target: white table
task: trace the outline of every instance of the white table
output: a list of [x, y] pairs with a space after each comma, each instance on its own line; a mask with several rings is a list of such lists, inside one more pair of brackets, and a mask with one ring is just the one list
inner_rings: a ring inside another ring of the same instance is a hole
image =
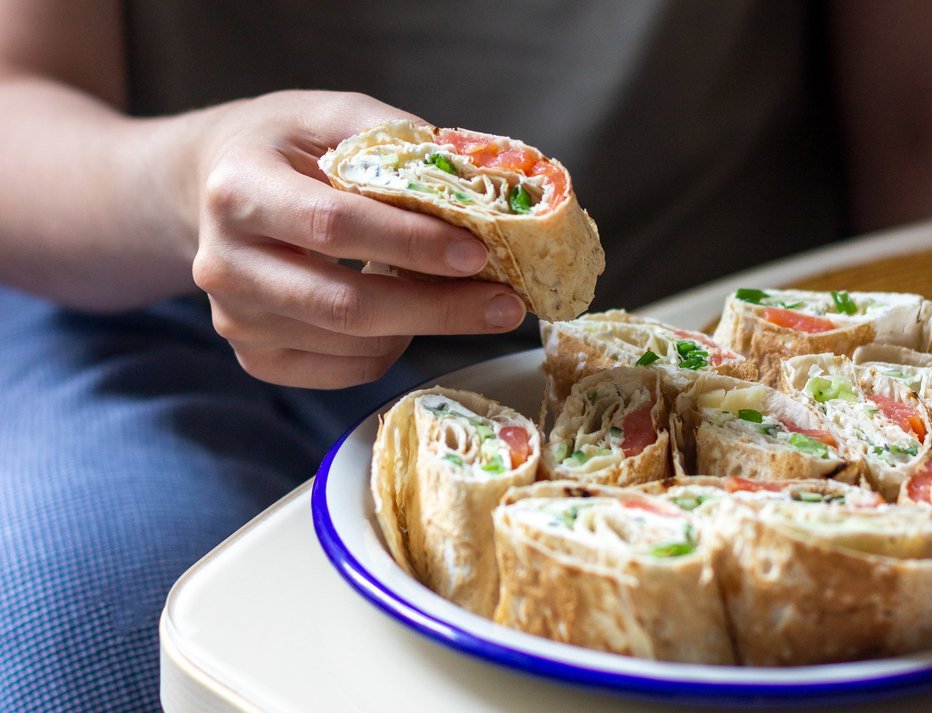
[[[333, 569], [316, 540], [310, 513], [311, 482], [306, 483], [237, 532], [187, 572], [170, 591], [161, 620], [162, 704], [167, 713], [260, 711], [290, 713], [321, 710], [330, 713], [404, 712], [417, 713], [500, 711], [514, 713], [663, 711], [669, 713], [705, 709], [649, 703], [615, 694], [578, 688], [508, 670], [457, 652], [414, 633], [363, 600]], [[932, 223], [882, 235], [870, 236], [737, 275], [644, 308], [642, 313], [688, 328], [701, 328], [716, 317], [726, 294], [740, 286], [780, 285], [831, 268], [932, 248]], [[895, 710], [899, 713], [928, 713], [932, 708], [932, 693], [846, 708], [867, 713]]]

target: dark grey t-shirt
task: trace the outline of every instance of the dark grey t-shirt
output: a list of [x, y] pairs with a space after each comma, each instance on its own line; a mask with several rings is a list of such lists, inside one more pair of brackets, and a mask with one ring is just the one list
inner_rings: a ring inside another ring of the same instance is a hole
[[841, 237], [840, 187], [828, 95], [823, 84], [822, 37], [814, 4], [800, 0], [435, 0], [428, 3], [409, 0], [127, 0], [132, 111], [143, 115], [173, 112], [282, 88], [310, 88], [361, 91], [437, 123], [517, 137], [560, 159], [570, 169], [579, 200], [599, 224], [608, 267], [598, 286], [593, 309], [637, 306], [729, 272]]

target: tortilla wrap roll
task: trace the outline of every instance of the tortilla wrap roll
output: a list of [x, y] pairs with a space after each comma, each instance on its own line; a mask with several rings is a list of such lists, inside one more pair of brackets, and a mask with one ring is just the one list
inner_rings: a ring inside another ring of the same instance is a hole
[[860, 472], [856, 465], [850, 465], [845, 446], [832, 431], [830, 423], [817, 411], [803, 402], [763, 384], [748, 382], [721, 375], [705, 374], [677, 398], [671, 418], [671, 430], [674, 441], [674, 468], [677, 475], [737, 476], [754, 480], [778, 480], [832, 478], [857, 482]]
[[514, 139], [460, 129], [444, 129], [397, 119], [348, 138], [320, 158], [319, 165], [335, 188], [354, 192], [410, 210], [427, 213], [473, 232], [489, 249], [488, 265], [473, 278], [509, 284], [521, 297], [529, 310], [545, 320], [571, 319], [585, 310], [593, 299], [596, 280], [604, 269], [604, 256], [595, 223], [579, 205], [567, 170], [556, 160], [545, 157], [536, 149]]
[[857, 347], [872, 343], [894, 344], [914, 349], [919, 348], [923, 338], [925, 300], [919, 295], [906, 293], [872, 292], [819, 292], [799, 290], [757, 289], [739, 289], [726, 299], [722, 316], [713, 336], [717, 342], [748, 357], [757, 365], [761, 381], [779, 387], [781, 361], [795, 355], [831, 352], [850, 356]]
[[886, 505], [867, 509], [835, 504], [730, 499], [716, 506], [713, 533], [716, 540], [714, 565], [734, 637], [737, 654], [742, 663], [754, 666], [775, 666], [821, 664], [897, 655], [932, 648], [932, 510]]
[[658, 373], [643, 367], [619, 367], [589, 376], [575, 385], [557, 417], [548, 439], [542, 450], [541, 469], [544, 476], [552, 480], [566, 479], [620, 486], [660, 479], [669, 475], [669, 438], [665, 408], [660, 394]]
[[401, 567], [439, 595], [475, 613], [491, 617], [497, 597], [498, 581], [494, 553], [491, 512], [509, 486], [532, 483], [540, 460], [540, 437], [532, 422], [514, 410], [475, 393], [436, 387], [412, 392], [398, 401], [381, 420], [372, 460], [371, 483], [376, 515], [390, 552]]
[[635, 486], [638, 491], [665, 499], [680, 508], [696, 515], [712, 514], [716, 504], [726, 499], [775, 500], [847, 504], [856, 507], [875, 507], [885, 502], [878, 493], [856, 486], [830, 479], [756, 480], [733, 476], [698, 476], [676, 476]]
[[585, 377], [613, 367], [642, 365], [658, 370], [665, 397], [669, 402], [699, 374], [710, 371], [750, 379], [756, 378], [756, 368], [741, 355], [722, 347], [703, 333], [678, 328], [653, 319], [636, 315], [618, 309], [595, 313], [588, 313], [574, 320], [553, 324], [541, 323], [540, 328], [545, 357], [543, 368], [547, 378], [552, 407], [557, 410], [569, 393], [573, 384]]
[[709, 566], [710, 556], [701, 527], [687, 514], [668, 504], [632, 490], [564, 481], [551, 481], [509, 490], [494, 513], [496, 548], [501, 579], [501, 594], [494, 621], [525, 632], [584, 647], [657, 660], [727, 664], [735, 662], [719, 594]]
[[887, 376], [872, 368], [858, 367], [847, 357], [833, 354], [796, 356], [783, 363], [783, 378], [788, 389], [799, 398], [804, 398], [832, 424], [833, 431], [846, 446], [851, 460], [860, 460], [862, 472], [870, 486], [892, 502], [897, 500], [903, 482], [924, 463], [932, 448], [932, 440], [929, 409], [903, 381]]
[[873, 368], [883, 375], [903, 382], [918, 395], [932, 409], [932, 354], [917, 351], [892, 345], [871, 344], [855, 350], [852, 359], [856, 365]]

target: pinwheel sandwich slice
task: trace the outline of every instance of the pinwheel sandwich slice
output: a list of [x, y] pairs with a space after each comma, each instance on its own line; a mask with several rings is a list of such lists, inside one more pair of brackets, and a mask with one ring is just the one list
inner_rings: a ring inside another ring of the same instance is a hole
[[462, 129], [446, 129], [396, 119], [348, 138], [320, 158], [319, 166], [334, 186], [411, 210], [430, 214], [472, 231], [489, 249], [489, 262], [476, 278], [509, 284], [523, 299], [529, 310], [545, 320], [571, 319], [585, 310], [593, 299], [596, 280], [604, 268], [604, 256], [595, 223], [579, 205], [567, 170], [562, 164], [519, 140]]
[[437, 387], [408, 393], [383, 416], [373, 449], [371, 483], [376, 516], [391, 554], [402, 568], [439, 595], [475, 613], [490, 617], [498, 597], [498, 579], [494, 551], [491, 513], [508, 487], [534, 482], [540, 455], [540, 438], [534, 423], [516, 411], [475, 393]]

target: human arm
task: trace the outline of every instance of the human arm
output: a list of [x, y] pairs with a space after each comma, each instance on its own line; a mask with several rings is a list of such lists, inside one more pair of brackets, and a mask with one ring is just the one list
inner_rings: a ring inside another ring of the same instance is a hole
[[852, 229], [857, 233], [932, 217], [932, 41], [932, 4], [924, 0], [897, 0], [893, 2], [877, 2], [873, 0], [834, 0], [830, 7], [829, 26], [831, 34], [832, 60], [844, 154], [848, 170], [848, 213]]
[[472, 275], [482, 267], [485, 251], [471, 235], [438, 220], [330, 189], [316, 165], [316, 158], [345, 136], [386, 119], [411, 116], [361, 95], [320, 92], [282, 92], [171, 117], [139, 120], [125, 116], [120, 4], [114, 0], [70, 4], [48, 0], [0, 0], [0, 171], [0, 281], [80, 309], [107, 311], [127, 309], [195, 290], [195, 284], [210, 294], [215, 327], [229, 340], [245, 369], [257, 377], [278, 383], [329, 388], [374, 380], [401, 354], [413, 334], [502, 332], [517, 326], [524, 312], [519, 300], [504, 286], [468, 281], [432, 283], [360, 273], [335, 260], [376, 260], [420, 272], [448, 276]]

